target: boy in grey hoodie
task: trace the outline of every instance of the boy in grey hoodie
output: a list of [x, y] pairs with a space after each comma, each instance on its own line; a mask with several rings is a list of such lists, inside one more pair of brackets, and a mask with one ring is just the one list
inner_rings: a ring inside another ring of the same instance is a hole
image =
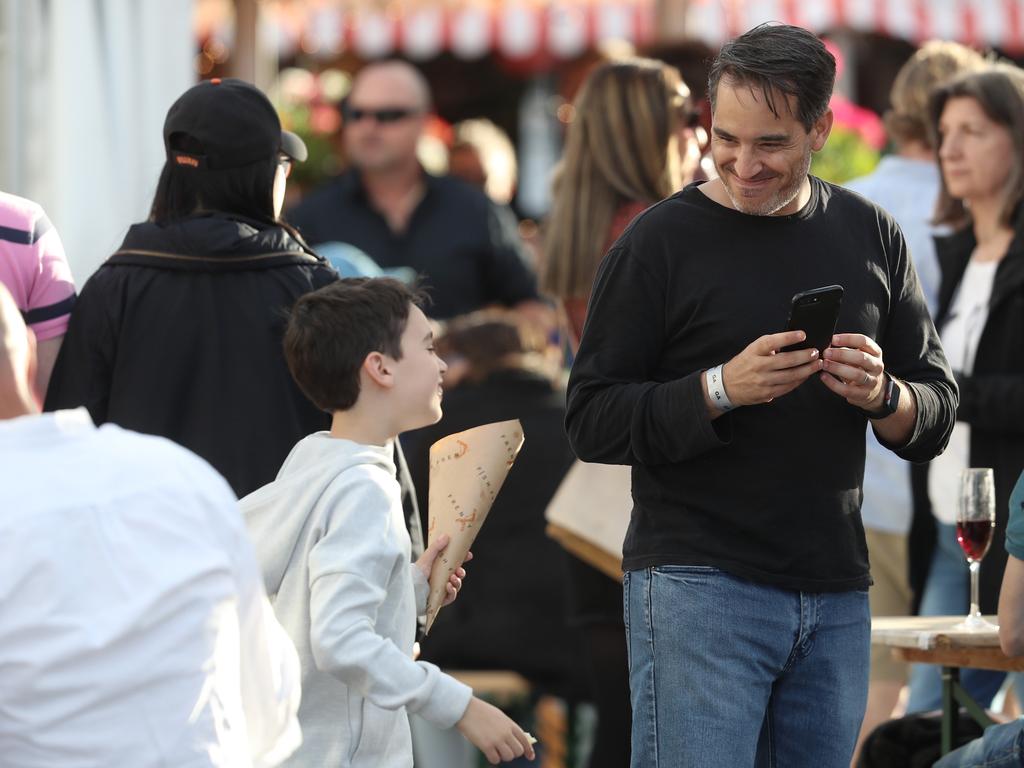
[[[332, 430], [307, 436], [294, 447], [274, 481], [244, 498], [241, 503], [276, 614], [296, 645], [302, 665], [302, 702], [299, 712], [304, 744], [285, 765], [289, 768], [409, 768], [413, 762], [408, 712], [415, 712], [442, 729], [455, 726], [494, 763], [534, 753], [526, 734], [498, 709], [473, 696], [469, 688], [428, 663], [412, 660], [417, 615], [424, 613], [431, 564], [449, 542], [442, 536], [413, 564], [391, 446], [399, 433], [437, 422], [441, 415], [441, 380], [447, 365], [434, 354], [431, 326], [418, 305], [418, 297], [402, 284], [390, 279], [352, 279], [339, 281], [299, 298], [292, 311], [283, 343], [289, 368], [300, 388], [318, 407], [333, 414]], [[466, 572], [459, 567], [449, 582], [447, 604], [454, 600]]]

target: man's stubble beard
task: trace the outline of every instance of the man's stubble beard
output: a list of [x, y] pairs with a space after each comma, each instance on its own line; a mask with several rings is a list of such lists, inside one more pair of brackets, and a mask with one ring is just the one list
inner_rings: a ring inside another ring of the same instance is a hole
[[725, 181], [726, 176], [716, 164], [716, 169], [723, 180], [723, 187], [734, 208], [744, 214], [759, 216], [771, 216], [787, 206], [799, 195], [804, 179], [808, 177], [812, 153], [808, 147], [798, 172], [793, 175], [793, 183], [777, 192], [762, 203], [752, 205], [742, 198], [734, 195], [729, 185]]

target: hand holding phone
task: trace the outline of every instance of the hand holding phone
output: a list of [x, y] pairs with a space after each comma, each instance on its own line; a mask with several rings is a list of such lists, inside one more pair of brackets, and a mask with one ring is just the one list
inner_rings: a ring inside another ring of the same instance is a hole
[[832, 285], [801, 292], [792, 297], [787, 331], [805, 331], [806, 339], [802, 342], [785, 347], [779, 351], [786, 352], [804, 349], [816, 349], [821, 353], [831, 345], [839, 314], [843, 293], [843, 287], [839, 285]]
[[[843, 291], [842, 286], [833, 285], [799, 293], [793, 297], [788, 327], [785, 332], [763, 336], [751, 343], [739, 354], [725, 364], [721, 373], [722, 383], [733, 406], [768, 403], [800, 386], [806, 379], [823, 368], [822, 355], [824, 350], [830, 346], [837, 322]], [[722, 412], [705, 385], [705, 397], [710, 413], [716, 416]]]
[[[763, 336], [750, 343], [747, 347], [725, 364], [722, 370], [722, 379], [730, 401], [735, 406], [741, 406], [768, 403], [798, 387], [810, 376], [822, 370], [822, 359], [817, 349], [801, 349], [789, 352], [780, 351], [783, 346], [800, 344], [807, 339], [803, 331], [788, 331]], [[720, 414], [705, 385], [705, 399], [714, 418]]]

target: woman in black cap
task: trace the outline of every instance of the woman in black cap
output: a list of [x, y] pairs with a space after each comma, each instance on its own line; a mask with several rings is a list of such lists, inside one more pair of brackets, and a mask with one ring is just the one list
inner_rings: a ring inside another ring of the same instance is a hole
[[237, 79], [214, 79], [189, 88], [170, 109], [163, 128], [167, 157], [147, 221], [131, 227], [121, 247], [89, 278], [76, 304], [46, 399], [47, 410], [85, 406], [96, 423], [113, 422], [125, 428], [165, 436], [201, 455], [224, 475], [239, 496], [272, 480], [291, 447], [303, 436], [327, 426], [329, 419], [305, 399], [290, 377], [280, 345], [285, 315], [298, 297], [338, 278], [334, 270], [279, 219], [290, 164], [306, 159], [306, 148], [299, 137], [283, 131], [273, 105], [258, 88]]

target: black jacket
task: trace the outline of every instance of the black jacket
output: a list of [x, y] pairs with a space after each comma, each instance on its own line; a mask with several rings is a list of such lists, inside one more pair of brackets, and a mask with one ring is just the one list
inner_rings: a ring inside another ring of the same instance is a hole
[[306, 399], [292, 380], [280, 346], [287, 311], [299, 296], [338, 279], [333, 267], [283, 228], [221, 214], [209, 214], [162, 226], [147, 222], [131, 227], [122, 245], [88, 280], [76, 305], [50, 382], [46, 410], [86, 406], [96, 423], [113, 422], [125, 428], [166, 437], [199, 454], [224, 475], [239, 496], [273, 480], [288, 451], [303, 436], [329, 426], [329, 418]]
[[[1017, 217], [1016, 235], [996, 272], [987, 320], [980, 339], [971, 376], [957, 375], [961, 398], [956, 418], [971, 425], [969, 462], [971, 467], [990, 467], [994, 469], [996, 493], [996, 527], [992, 544], [980, 567], [980, 608], [985, 613], [996, 613], [1000, 586], [1007, 556], [1004, 546], [1009, 497], [1024, 465], [1024, 214]], [[917, 605], [924, 588], [935, 543], [935, 524], [927, 491], [927, 465], [913, 468], [914, 516], [910, 537], [910, 578]], [[937, 253], [942, 273], [936, 325], [941, 329], [976, 244], [972, 228], [968, 227], [948, 237], [936, 239]]]

